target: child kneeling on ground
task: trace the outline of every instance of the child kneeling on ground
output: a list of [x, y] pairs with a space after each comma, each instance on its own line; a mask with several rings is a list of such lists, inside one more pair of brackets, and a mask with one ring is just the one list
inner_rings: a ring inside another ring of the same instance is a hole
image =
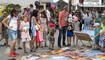
[[53, 50], [55, 39], [54, 37], [55, 29], [56, 26], [55, 25], [51, 23], [50, 25], [49, 23], [49, 28], [48, 33], [49, 31], [48, 35], [48, 39], [50, 43], [50, 45], [49, 49]]

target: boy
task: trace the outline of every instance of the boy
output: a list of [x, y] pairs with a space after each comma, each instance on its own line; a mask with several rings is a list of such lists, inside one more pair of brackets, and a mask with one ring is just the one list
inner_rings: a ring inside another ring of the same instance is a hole
[[54, 43], [55, 41], [54, 37], [55, 29], [56, 26], [53, 24], [49, 24], [49, 27], [50, 25], [48, 32], [49, 30], [48, 39], [50, 43], [50, 45], [49, 49], [53, 50]]
[[100, 24], [98, 23], [96, 23], [94, 24], [95, 28], [95, 35], [94, 33], [95, 37], [95, 41], [96, 47], [95, 46], [94, 50], [99, 50], [100, 46], [99, 48], [99, 39], [100, 35], [99, 37], [100, 28]]

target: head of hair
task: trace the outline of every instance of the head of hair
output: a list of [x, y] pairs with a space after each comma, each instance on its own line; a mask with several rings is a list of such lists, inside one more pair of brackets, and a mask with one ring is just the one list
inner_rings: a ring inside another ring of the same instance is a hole
[[23, 19], [26, 17], [27, 17], [29, 16], [25, 15], [24, 14]]
[[45, 9], [44, 11], [43, 11], [40, 13], [44, 15], [44, 18], [47, 18]]
[[33, 4], [30, 4], [30, 7], [33, 8]]
[[32, 16], [37, 17], [38, 13], [38, 10], [33, 10]]
[[104, 30], [100, 30], [100, 33], [104, 33]]
[[10, 14], [12, 18], [17, 11], [16, 9], [12, 9], [11, 13]]
[[28, 9], [26, 8], [24, 8], [24, 11], [28, 11]]

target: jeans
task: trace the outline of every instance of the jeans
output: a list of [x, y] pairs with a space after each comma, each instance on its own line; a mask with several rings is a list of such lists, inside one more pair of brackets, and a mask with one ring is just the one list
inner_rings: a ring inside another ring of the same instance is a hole
[[67, 45], [65, 44], [66, 32], [66, 26], [65, 26], [63, 27], [61, 28], [63, 29], [59, 29], [59, 33], [58, 40], [58, 46], [61, 47], [61, 39], [63, 34], [63, 45]]
[[17, 38], [17, 31], [16, 31], [9, 29], [8, 28], [9, 36], [10, 40], [16, 40]]

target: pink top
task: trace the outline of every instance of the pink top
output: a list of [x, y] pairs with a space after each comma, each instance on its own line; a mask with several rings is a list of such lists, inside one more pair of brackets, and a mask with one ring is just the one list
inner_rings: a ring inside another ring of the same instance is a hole
[[60, 21], [61, 28], [62, 27], [67, 25], [67, 21], [69, 17], [69, 13], [67, 12], [61, 11], [59, 15]]
[[[24, 22], [24, 20], [21, 24], [20, 29], [21, 29], [25, 30], [21, 32], [21, 38], [29, 38], [30, 37], [29, 32], [29, 22]], [[27, 30], [27, 32], [24, 31]]]

